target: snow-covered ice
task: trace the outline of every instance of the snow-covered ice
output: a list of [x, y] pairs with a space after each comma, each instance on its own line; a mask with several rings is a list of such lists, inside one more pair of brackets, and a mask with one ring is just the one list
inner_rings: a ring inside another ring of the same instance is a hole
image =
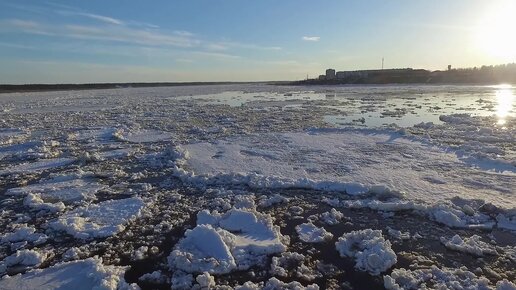
[[493, 255], [497, 255], [497, 253], [494, 246], [482, 241], [480, 236], [474, 235], [468, 238], [461, 238], [458, 234], [448, 239], [444, 237], [441, 237], [441, 242], [448, 248], [452, 250], [458, 251], [471, 254], [476, 256]]
[[297, 226], [296, 225], [296, 230], [301, 240], [308, 243], [317, 243], [327, 241], [332, 239], [334, 235], [328, 232], [323, 228], [322, 227], [318, 227], [311, 223], [304, 223]]
[[55, 209], [62, 210], [65, 208], [64, 204], [96, 199], [95, 194], [104, 187], [93, 179], [83, 178], [72, 175], [67, 175], [63, 176], [57, 176], [46, 181], [39, 182], [39, 183], [17, 188], [12, 188], [7, 191], [7, 194], [16, 195], [22, 195], [26, 196], [25, 200], [25, 204], [32, 208], [36, 208], [37, 209], [46, 207], [50, 209], [53, 205]]
[[54, 289], [73, 289], [82, 290], [101, 289], [124, 290], [138, 289], [136, 285], [127, 284], [124, 279], [125, 267], [120, 267], [103, 265], [102, 260], [95, 258], [89, 258], [89, 259], [70, 262], [60, 263], [45, 269], [33, 270], [24, 274], [5, 277], [0, 280], [0, 289], [10, 290], [27, 289], [56, 290]]
[[[333, 191], [344, 191], [350, 194], [365, 194], [381, 185], [403, 193], [408, 200], [423, 200], [429, 203], [436, 203], [442, 200], [466, 195], [471, 199], [481, 199], [504, 208], [515, 208], [516, 203], [510, 194], [512, 182], [508, 181], [516, 177], [515, 171], [489, 172], [473, 168], [452, 151], [418, 142], [397, 133], [389, 133], [385, 131], [323, 130], [316, 130], [305, 133], [266, 134], [236, 138], [208, 143], [198, 143], [181, 146], [188, 152], [177, 173], [184, 181], [196, 184], [243, 184], [256, 188], [279, 188], [294, 187]], [[472, 189], [464, 182], [464, 178], [482, 178], [488, 175], [492, 181], [499, 183], [498, 187], [477, 188]], [[451, 170], [456, 174], [448, 174]]]
[[378, 275], [392, 267], [397, 261], [397, 256], [391, 248], [391, 244], [389, 240], [385, 240], [380, 230], [364, 229], [366, 230], [354, 231], [345, 234], [339, 238], [335, 245], [338, 251], [342, 257], [350, 257], [355, 259], [356, 263], [355, 267], [363, 271], [367, 271], [373, 275]]
[[168, 258], [170, 268], [177, 268], [190, 273], [199, 273], [206, 272], [214, 274], [228, 273], [235, 270], [244, 270], [260, 262], [264, 255], [282, 252], [287, 249], [278, 227], [274, 225], [271, 217], [252, 210], [240, 209], [232, 209], [224, 214], [212, 213], [204, 211], [198, 213], [198, 225], [193, 229], [186, 232], [184, 237], [176, 246]]
[[136, 197], [124, 199], [105, 201], [97, 204], [81, 207], [66, 213], [55, 220], [49, 222], [50, 228], [60, 231], [64, 231], [73, 236], [80, 239], [89, 239], [97, 237], [107, 237], [124, 230], [126, 223], [139, 216], [145, 204], [141, 198]]
[[16, 174], [31, 173], [41, 172], [42, 171], [64, 166], [71, 164], [75, 160], [68, 158], [57, 158], [53, 159], [44, 159], [39, 161], [33, 162], [28, 162], [17, 165], [0, 170], [0, 175]]
[[0, 289], [29, 288], [50, 289], [135, 288], [134, 282], [144, 289], [164, 288], [181, 289], [374, 289], [384, 286], [391, 289], [445, 288], [466, 289], [514, 289], [516, 253], [516, 118], [514, 88], [481, 86], [324, 86], [298, 87], [257, 84], [213, 85], [0, 94], [0, 274], [9, 275], [0, 281]]

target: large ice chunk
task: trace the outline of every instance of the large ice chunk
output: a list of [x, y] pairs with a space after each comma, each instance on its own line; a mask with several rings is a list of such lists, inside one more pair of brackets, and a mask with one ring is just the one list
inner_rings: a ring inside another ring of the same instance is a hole
[[342, 257], [354, 257], [356, 262], [355, 267], [361, 270], [366, 271], [374, 275], [378, 275], [393, 266], [397, 261], [397, 256], [391, 248], [391, 244], [389, 240], [385, 240], [380, 230], [364, 229], [366, 230], [353, 231], [345, 234], [339, 238], [335, 245], [337, 249]]
[[78, 208], [65, 214], [49, 224], [52, 229], [65, 231], [69, 234], [80, 239], [86, 239], [107, 237], [115, 234], [125, 229], [125, 224], [139, 216], [144, 206], [144, 201], [138, 197], [124, 199], [104, 201], [98, 204], [94, 204]]
[[262, 214], [250, 209], [232, 209], [224, 214], [212, 213], [202, 211], [198, 213], [198, 225], [193, 229], [186, 232], [184, 237], [176, 246], [168, 258], [170, 268], [177, 268], [190, 273], [201, 273], [205, 272], [213, 274], [229, 273], [234, 270], [244, 270], [260, 262], [264, 256], [285, 251], [284, 238], [281, 234], [278, 227], [273, 225], [272, 218], [268, 215]]

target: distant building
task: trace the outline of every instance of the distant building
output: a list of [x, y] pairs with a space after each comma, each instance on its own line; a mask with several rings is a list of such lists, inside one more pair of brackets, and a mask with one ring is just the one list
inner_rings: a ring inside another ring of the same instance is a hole
[[336, 71], [333, 69], [327, 69], [326, 72], [326, 79], [328, 80], [332, 80], [336, 78]]
[[448, 71], [451, 71], [452, 67], [451, 65], [448, 65]]
[[367, 77], [368, 75], [369, 74], [365, 71], [340, 71], [336, 73], [336, 77], [337, 79], [356, 78]]
[[319, 75], [318, 79], [321, 80], [326, 80], [326, 75]]

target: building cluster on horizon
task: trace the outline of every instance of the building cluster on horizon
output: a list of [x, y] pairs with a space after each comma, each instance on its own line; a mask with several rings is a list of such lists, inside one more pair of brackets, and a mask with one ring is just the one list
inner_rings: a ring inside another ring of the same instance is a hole
[[324, 81], [329, 80], [327, 81], [338, 80], [342, 80], [350, 78], [366, 78], [371, 75], [384, 74], [389, 75], [398, 74], [403, 74], [410, 73], [416, 71], [427, 71], [425, 70], [415, 70], [411, 68], [391, 69], [362, 70], [348, 71], [337, 71], [334, 69], [330, 68], [326, 70], [325, 74], [319, 75], [318, 80]]
[[449, 64], [445, 70], [439, 70], [433, 71], [422, 69], [405, 68], [341, 71], [337, 71], [331, 68], [327, 69], [325, 73], [314, 79], [308, 79], [298, 82], [302, 84], [378, 84], [401, 83], [469, 83], [473, 84], [510, 83], [516, 83], [516, 63], [476, 67], [470, 68], [453, 68]]

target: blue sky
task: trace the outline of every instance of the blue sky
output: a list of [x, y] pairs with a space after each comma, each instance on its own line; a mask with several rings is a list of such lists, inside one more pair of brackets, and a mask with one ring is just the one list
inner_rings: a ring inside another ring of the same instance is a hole
[[[488, 27], [509, 7], [511, 1], [457, 0], [391, 0], [358, 0], [354, 1], [334, 0], [321, 1], [295, 0], [273, 0], [251, 1], [236, 0], [142, 1], [123, 0], [111, 1], [10, 1], [0, 0], [0, 83], [62, 83], [152, 81], [197, 81], [294, 80], [317, 75], [330, 66], [338, 70], [372, 69], [380, 67], [383, 56], [387, 68], [408, 67], [434, 69], [444, 69], [449, 63], [455, 67], [466, 67], [515, 61], [513, 54], [493, 53], [479, 45], [479, 26]], [[484, 35], [493, 35], [489, 30]]]

